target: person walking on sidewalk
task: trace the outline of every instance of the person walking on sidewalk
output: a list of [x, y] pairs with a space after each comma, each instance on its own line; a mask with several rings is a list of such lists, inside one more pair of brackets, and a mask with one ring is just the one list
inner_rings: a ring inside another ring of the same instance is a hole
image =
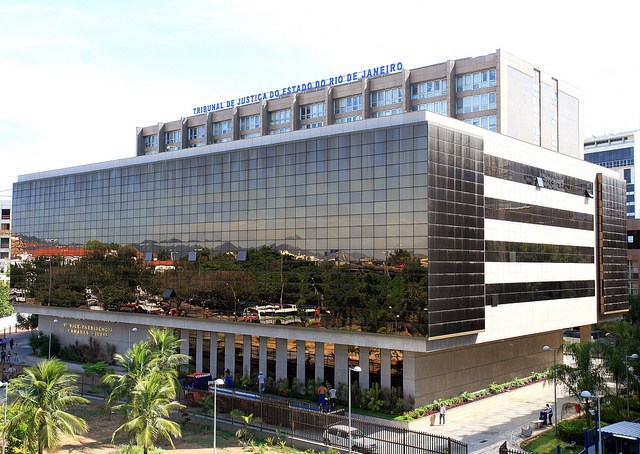
[[444, 403], [441, 403], [439, 413], [440, 414], [439, 419], [439, 423], [440, 425], [444, 425], [445, 423], [445, 416], [446, 408], [444, 405]]
[[265, 387], [265, 376], [261, 370], [260, 373], [258, 376], [258, 382], [259, 392], [261, 395], [264, 391]]

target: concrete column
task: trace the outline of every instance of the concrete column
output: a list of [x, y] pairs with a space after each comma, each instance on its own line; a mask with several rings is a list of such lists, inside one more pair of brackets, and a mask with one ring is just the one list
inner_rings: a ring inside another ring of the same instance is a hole
[[326, 121], [326, 125], [330, 125], [334, 124], [334, 117], [335, 119], [334, 108], [333, 87], [331, 86], [326, 90], [325, 101]]
[[236, 105], [233, 109], [231, 122], [232, 120], [232, 140], [237, 140], [240, 138], [239, 123], [239, 109]]
[[196, 350], [195, 354], [196, 366], [196, 372], [203, 372], [203, 331], [197, 329], [196, 334]]
[[300, 120], [299, 97], [297, 92], [292, 95], [291, 118], [291, 127], [292, 131], [300, 129]]
[[210, 332], [210, 373], [214, 379], [218, 378], [217, 367], [217, 332]]
[[363, 119], [367, 119], [371, 117], [370, 96], [370, 88], [369, 79], [364, 78], [366, 79], [362, 79], [362, 86], [363, 108], [362, 113]]
[[229, 368], [232, 378], [235, 374], [235, 333], [225, 333], [225, 370]]
[[324, 380], [324, 342], [315, 342], [315, 377], [313, 378]]
[[381, 377], [381, 381], [380, 385], [381, 389], [385, 387], [391, 389], [391, 351], [388, 349], [380, 349], [380, 355]]
[[415, 363], [416, 353], [409, 351], [403, 351], [403, 397], [406, 402], [415, 402], [415, 378], [416, 380], [415, 371]]
[[584, 326], [580, 326], [580, 342], [582, 343], [586, 343], [591, 342], [591, 325], [582, 325]]
[[139, 156], [144, 155], [144, 142], [143, 133], [142, 135], [143, 128], [141, 127], [136, 127], [136, 155]]
[[205, 129], [205, 144], [212, 144], [213, 142], [213, 135], [212, 116], [212, 112], [208, 112], [206, 116]]
[[359, 348], [359, 365], [362, 370], [359, 374], [359, 381], [360, 387], [370, 387], [369, 379], [370, 363], [370, 348], [361, 346]]
[[252, 335], [243, 335], [243, 376], [246, 372], [251, 377], [251, 359]]
[[159, 121], [158, 126], [158, 151], [159, 153], [166, 152], [165, 130], [165, 124]]
[[260, 122], [260, 133], [262, 137], [269, 134], [270, 125], [270, 121], [268, 107], [268, 101], [264, 100], [261, 105]]
[[276, 380], [283, 379], [287, 379], [287, 367], [288, 345], [288, 340], [285, 338], [276, 338]]
[[306, 372], [305, 365], [306, 355], [305, 346], [306, 342], [303, 340], [297, 340], [296, 350], [297, 380], [299, 384], [304, 385], [305, 383], [305, 370]]
[[334, 373], [335, 379], [334, 387], [336, 387], [340, 384], [348, 384], [348, 346], [341, 344], [334, 344], [335, 362], [334, 360], [335, 374]]
[[412, 112], [411, 86], [410, 75], [411, 74], [409, 70], [403, 70], [402, 74], [403, 76], [403, 89], [404, 93], [403, 94], [403, 112]]
[[259, 369], [265, 373], [266, 376], [267, 372], [267, 337], [261, 336], [259, 339]]
[[181, 120], [182, 124], [181, 125], [181, 149], [187, 149], [188, 147], [188, 119], [183, 117]]
[[187, 329], [181, 329], [180, 332], [180, 338], [184, 341], [180, 343], [180, 353], [185, 355], [189, 355], [189, 330]]

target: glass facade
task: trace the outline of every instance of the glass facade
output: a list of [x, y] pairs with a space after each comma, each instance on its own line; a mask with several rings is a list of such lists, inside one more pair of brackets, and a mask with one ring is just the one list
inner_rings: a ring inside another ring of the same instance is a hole
[[627, 147], [610, 150], [594, 152], [586, 152], [584, 155], [584, 159], [589, 162], [600, 165], [604, 167], [611, 168], [630, 166], [634, 166], [634, 147]]
[[[16, 228], [33, 245], [48, 246], [53, 238], [57, 247], [77, 247], [80, 257], [63, 276], [53, 271], [54, 292], [70, 285], [75, 289], [69, 305], [82, 305], [85, 286], [105, 286], [114, 292], [124, 283], [94, 282], [85, 270], [104, 260], [93, 250], [104, 251], [114, 244], [114, 257], [121, 259], [107, 266], [123, 268], [130, 258], [147, 259], [130, 270], [138, 284], [148, 292], [160, 296], [166, 288], [172, 288], [179, 299], [193, 301], [203, 317], [251, 317], [242, 308], [251, 305], [278, 305], [292, 323], [307, 323], [313, 326], [419, 335], [427, 335], [427, 267], [428, 247], [427, 123], [416, 124], [255, 148], [159, 161], [20, 183], [15, 186]], [[180, 260], [173, 269], [152, 273], [148, 260], [153, 257], [160, 260]], [[39, 297], [45, 301], [48, 297], [44, 279]], [[23, 286], [17, 273], [15, 285]]]

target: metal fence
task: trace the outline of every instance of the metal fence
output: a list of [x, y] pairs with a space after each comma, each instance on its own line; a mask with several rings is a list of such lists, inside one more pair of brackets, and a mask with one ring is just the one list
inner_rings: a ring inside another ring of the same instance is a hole
[[526, 452], [521, 449], [513, 448], [509, 447], [508, 442], [506, 441], [498, 448], [499, 454], [522, 454]]
[[[348, 437], [335, 434], [339, 432], [345, 434], [349, 425], [348, 417], [342, 409], [328, 412], [319, 411], [316, 405], [264, 395], [247, 393], [246, 397], [218, 392], [217, 405], [217, 418], [239, 424], [245, 424], [240, 418], [231, 416], [232, 410], [240, 410], [245, 415], [254, 415], [248, 427], [256, 430], [279, 431], [283, 434], [294, 439], [300, 439], [343, 450], [348, 449]], [[352, 432], [352, 449], [363, 453], [390, 454], [468, 454], [468, 444], [443, 436], [435, 435], [352, 418], [351, 427], [356, 430]]]

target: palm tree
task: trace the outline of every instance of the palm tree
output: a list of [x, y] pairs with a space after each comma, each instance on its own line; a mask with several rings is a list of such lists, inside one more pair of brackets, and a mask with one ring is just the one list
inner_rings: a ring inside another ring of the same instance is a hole
[[[605, 370], [602, 366], [594, 361], [594, 357], [596, 352], [596, 345], [593, 343], [570, 343], [563, 346], [566, 353], [573, 357], [573, 361], [569, 364], [560, 364], [556, 366], [556, 377], [559, 382], [563, 384], [570, 394], [578, 399], [578, 401], [582, 401], [581, 391], [589, 391], [592, 395], [604, 396], [608, 397], [611, 393], [606, 383]], [[587, 411], [587, 425], [588, 423], [589, 414]]]
[[176, 373], [168, 377], [173, 383], [177, 392], [181, 390], [177, 377], [177, 370], [183, 365], [188, 363], [190, 356], [179, 353], [180, 349], [180, 344], [185, 341], [175, 335], [173, 331], [166, 328], [162, 329], [155, 327], [149, 331], [149, 345], [152, 352], [156, 356], [158, 361], [157, 368], [162, 371], [171, 371]]
[[113, 434], [112, 441], [121, 435], [126, 435], [131, 442], [136, 442], [137, 446], [142, 446], [145, 454], [147, 454], [149, 448], [154, 446], [155, 441], [160, 437], [167, 439], [175, 449], [171, 436], [180, 437], [181, 433], [179, 424], [168, 420], [169, 414], [184, 407], [174, 400], [175, 396], [175, 389], [162, 375], [150, 374], [145, 379], [138, 381], [135, 387], [131, 390], [130, 397], [127, 403], [114, 407], [114, 409], [123, 413], [124, 423]]
[[77, 375], [69, 372], [66, 366], [55, 359], [41, 361], [35, 366], [25, 368], [23, 375], [12, 382], [16, 389], [12, 394], [13, 398], [12, 407], [17, 410], [15, 416], [10, 420], [5, 428], [4, 433], [10, 433], [22, 423], [26, 423], [28, 428], [24, 438], [26, 443], [37, 443], [39, 454], [45, 451], [55, 451], [58, 445], [62, 434], [68, 434], [74, 437], [79, 433], [86, 433], [88, 428], [84, 420], [64, 411], [73, 406], [84, 403], [88, 403], [88, 400], [74, 395], [78, 390], [76, 384]]
[[140, 342], [133, 345], [132, 349], [128, 350], [124, 355], [116, 354], [115, 359], [118, 364], [126, 370], [124, 375], [111, 374], [107, 375], [103, 378], [103, 382], [111, 387], [111, 391], [107, 399], [105, 408], [108, 412], [113, 403], [119, 400], [127, 398], [131, 390], [136, 386], [138, 382], [146, 377], [158, 364], [158, 360], [157, 355], [153, 353], [149, 346], [149, 342]]

